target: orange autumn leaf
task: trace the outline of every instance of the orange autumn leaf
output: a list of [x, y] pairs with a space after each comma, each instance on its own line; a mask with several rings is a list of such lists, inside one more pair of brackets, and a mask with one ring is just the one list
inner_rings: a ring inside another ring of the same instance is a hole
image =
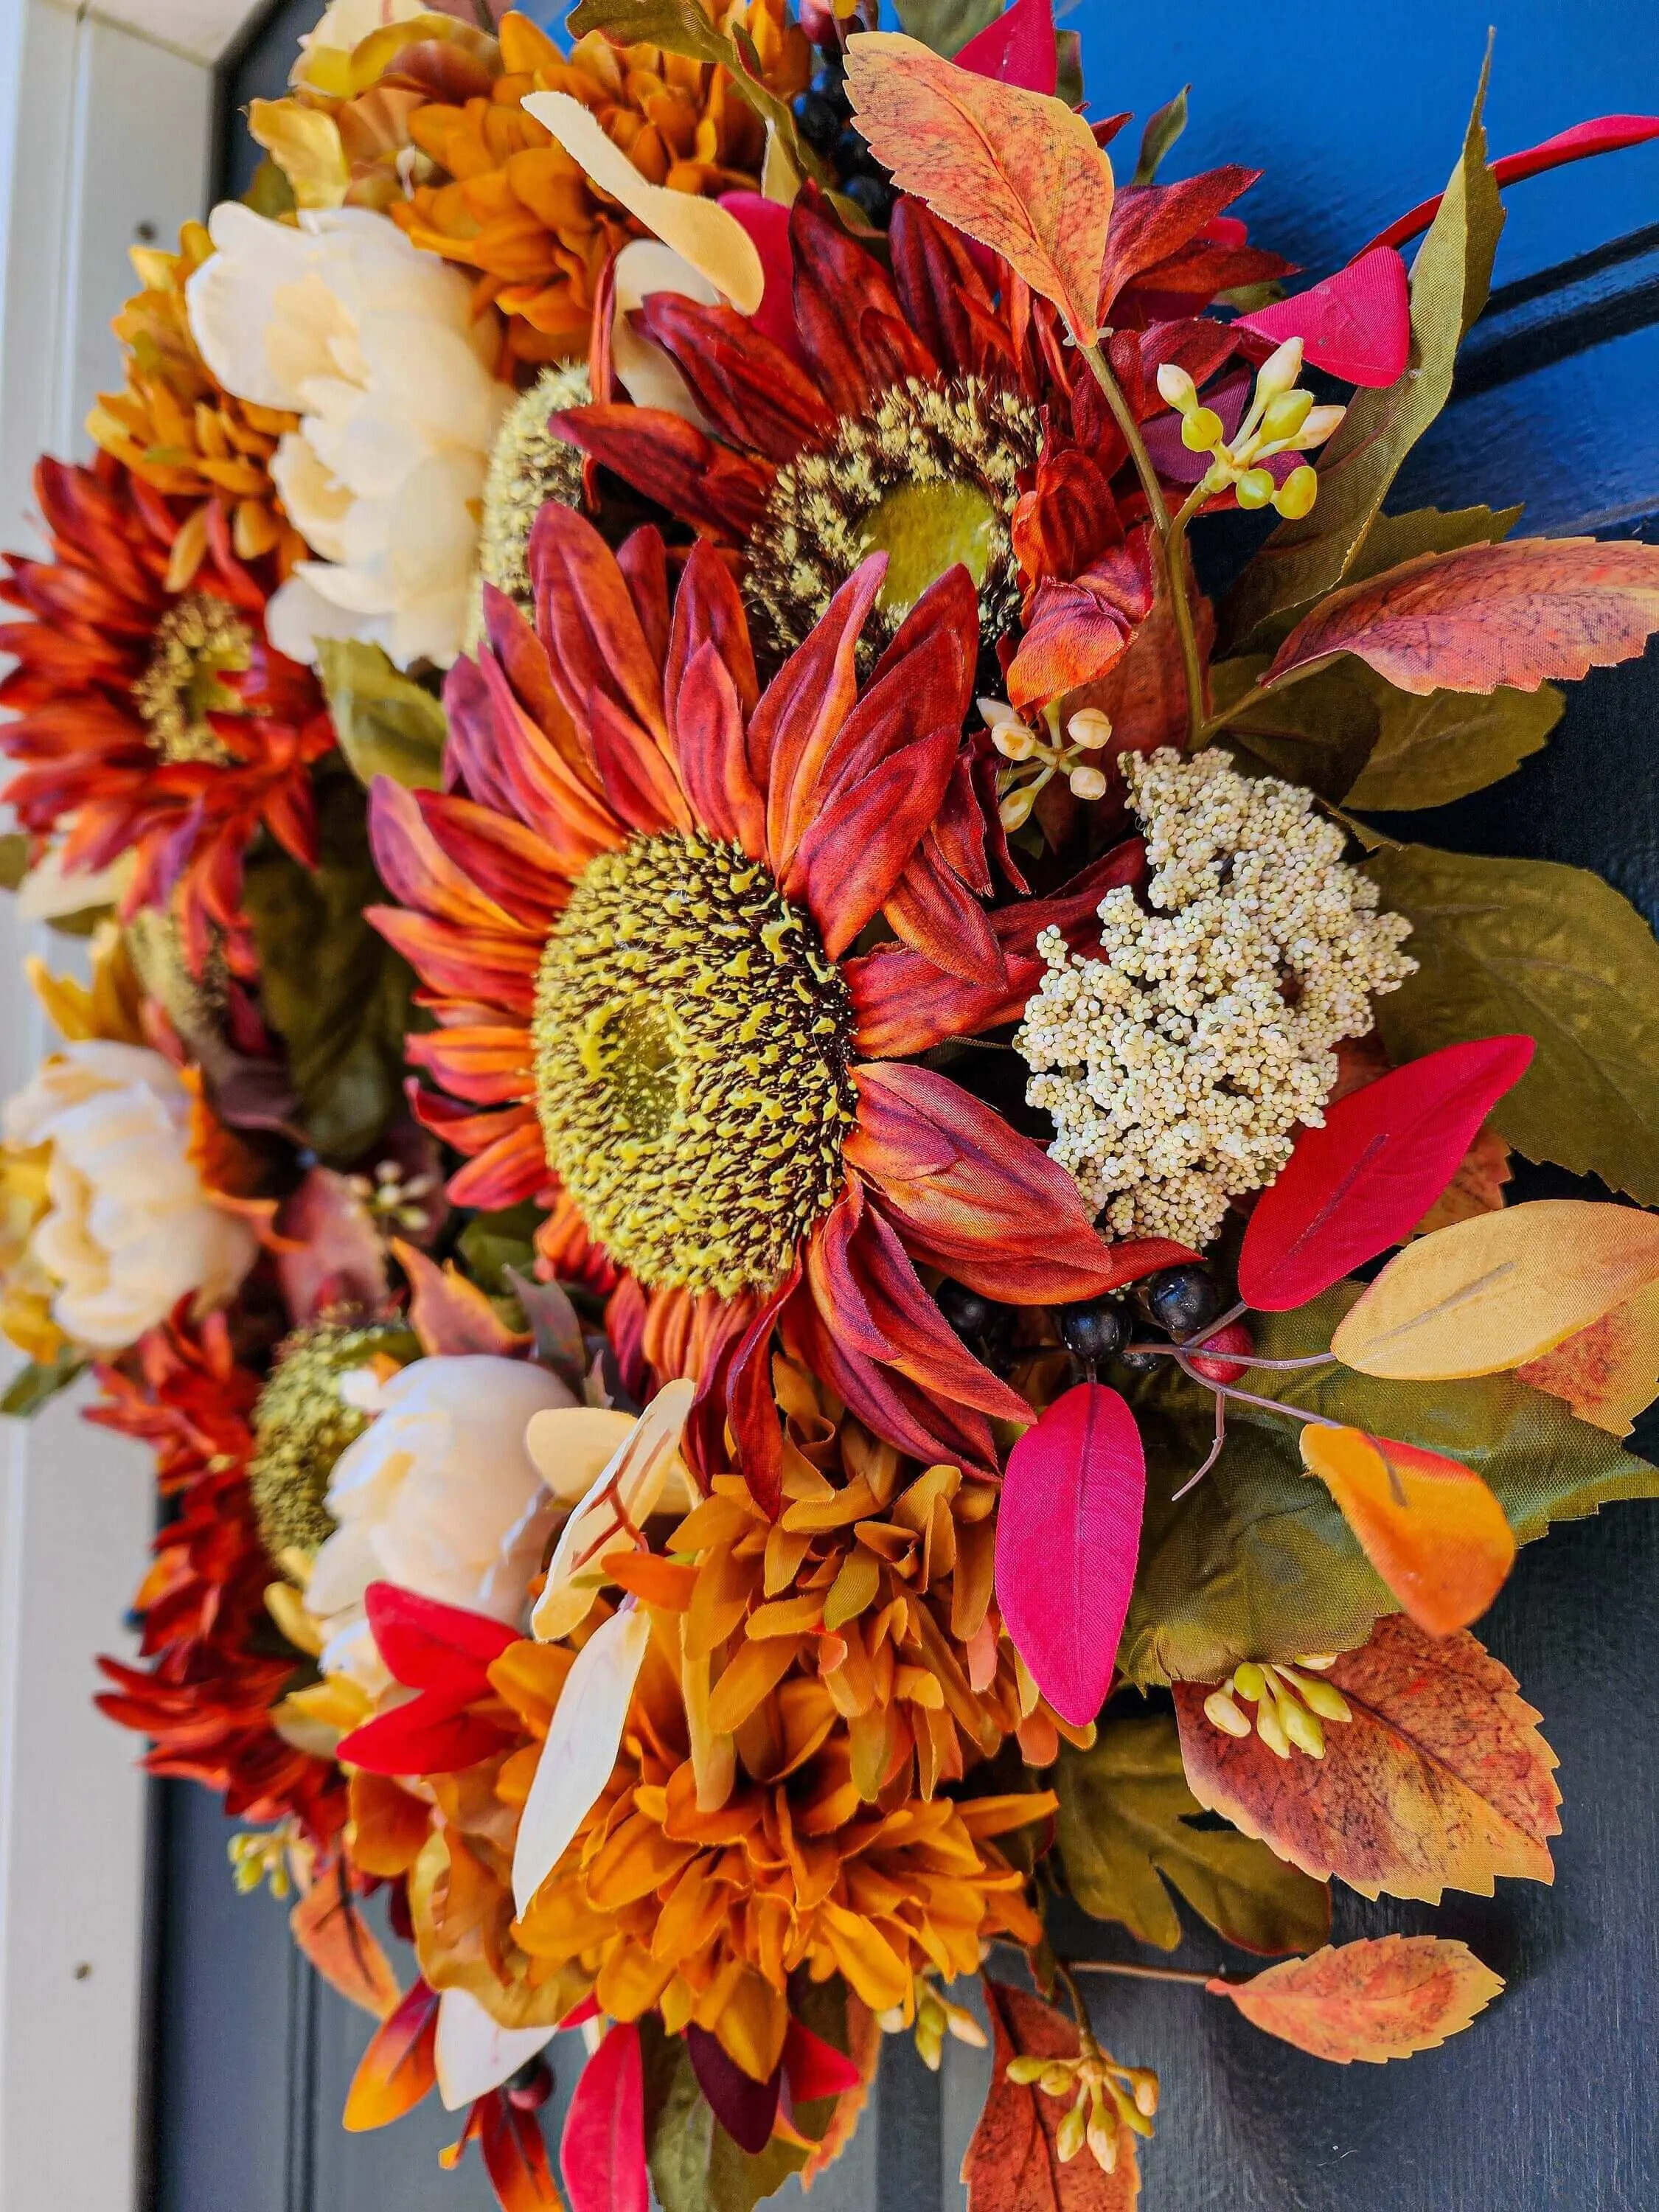
[[1017, 2056], [1075, 2059], [1080, 2048], [1076, 2027], [1058, 2011], [1040, 1999], [987, 1977], [982, 1984], [994, 2035], [992, 2083], [963, 2163], [960, 2176], [968, 2191], [968, 2212], [1133, 2212], [1140, 2195], [1135, 2138], [1127, 2127], [1119, 2127], [1116, 2169], [1107, 2174], [1086, 2149], [1063, 2165], [1055, 2148], [1055, 2133], [1071, 2100], [1047, 2098], [1037, 2088], [1009, 2081], [1007, 2063]]
[[319, 1974], [337, 1992], [383, 2022], [398, 2007], [400, 1996], [399, 1982], [382, 1948], [362, 1917], [360, 1902], [352, 1893], [343, 1863], [337, 1860], [318, 1874], [308, 1891], [291, 1909], [289, 1923], [295, 1943]]
[[429, 1833], [434, 1814], [430, 1803], [404, 1789], [394, 1778], [364, 1769], [353, 1769], [349, 1778], [349, 1798], [352, 1826], [350, 1850], [353, 1863], [363, 1874], [390, 1880], [406, 1873], [415, 1862]]
[[427, 1356], [483, 1353], [509, 1357], [524, 1351], [531, 1341], [529, 1334], [516, 1334], [501, 1322], [488, 1297], [449, 1261], [441, 1268], [417, 1249], [401, 1240], [393, 1240], [391, 1249], [410, 1282], [411, 1295], [409, 1319]]
[[1334, 2064], [1379, 2063], [1439, 2046], [1449, 2036], [1463, 2029], [1502, 1990], [1504, 1984], [1457, 1940], [1395, 1935], [1325, 1948], [1310, 1957], [1284, 1961], [1241, 1984], [1212, 1978], [1206, 1986], [1211, 1992], [1228, 1997], [1254, 2026]]
[[1659, 549], [1634, 542], [1607, 543], [1582, 539], [1520, 540], [1425, 555], [1326, 598], [1285, 639], [1265, 680], [1269, 684], [1344, 653], [1354, 654], [1398, 690], [1423, 696], [1440, 690], [1489, 694], [1501, 686], [1533, 692], [1547, 678], [1580, 679], [1591, 669], [1637, 657], [1659, 624]]
[[1516, 1368], [1575, 1334], [1659, 1278], [1659, 1216], [1610, 1202], [1561, 1200], [1531, 1201], [1465, 1220], [1410, 1243], [1392, 1260], [1348, 1311], [1332, 1339], [1332, 1350], [1346, 1365], [1389, 1380], [1443, 1381]]
[[1497, 1498], [1479, 1474], [1447, 1455], [1352, 1428], [1309, 1423], [1301, 1432], [1302, 1455], [1306, 1471], [1324, 1481], [1370, 1562], [1413, 1620], [1432, 1635], [1443, 1636], [1467, 1626], [1486, 1612], [1507, 1577], [1516, 1556], [1516, 1542]]
[[1206, 1685], [1178, 1682], [1174, 1691], [1185, 1773], [1199, 1801], [1319, 1881], [1334, 1874], [1366, 1897], [1386, 1893], [1437, 1904], [1447, 1887], [1491, 1896], [1497, 1875], [1553, 1881], [1547, 1838], [1559, 1832], [1554, 1754], [1535, 1728], [1540, 1716], [1517, 1695], [1515, 1680], [1468, 1632], [1435, 1639], [1400, 1614], [1380, 1620], [1368, 1645], [1340, 1656], [1323, 1676], [1348, 1704], [1351, 1720], [1326, 1725], [1322, 1759], [1294, 1751], [1282, 1761], [1254, 1731], [1240, 1739], [1220, 1732], [1205, 1713]]
[[951, 225], [1004, 258], [1032, 289], [1058, 306], [1079, 343], [1092, 343], [1099, 335], [1098, 303], [1114, 189], [1111, 166], [1085, 119], [1061, 100], [966, 70], [899, 33], [867, 33], [847, 42], [847, 83], [857, 125], [899, 188], [921, 198]]
[[1450, 1182], [1418, 1224], [1413, 1234], [1421, 1237], [1458, 1222], [1500, 1210], [1504, 1206], [1504, 1188], [1512, 1179], [1510, 1147], [1488, 1123], [1477, 1132]]
[[343, 2128], [350, 2132], [369, 2131], [391, 2124], [416, 2106], [435, 2082], [435, 2044], [440, 1994], [418, 1979], [395, 2010], [375, 2032], [351, 2081], [342, 2118]]
[[1628, 1433], [1637, 1415], [1659, 1395], [1659, 1283], [1654, 1283], [1540, 1357], [1516, 1369], [1516, 1379], [1564, 1400], [1579, 1419], [1620, 1437]]

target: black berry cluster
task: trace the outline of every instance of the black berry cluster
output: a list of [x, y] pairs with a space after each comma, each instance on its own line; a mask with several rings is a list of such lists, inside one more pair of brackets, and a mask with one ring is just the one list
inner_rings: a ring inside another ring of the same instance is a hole
[[854, 125], [841, 54], [833, 52], [823, 58], [808, 88], [795, 97], [792, 106], [797, 130], [802, 141], [824, 159], [836, 174], [836, 190], [855, 204], [875, 227], [885, 228], [896, 195], [887, 173], [873, 157], [866, 141]]

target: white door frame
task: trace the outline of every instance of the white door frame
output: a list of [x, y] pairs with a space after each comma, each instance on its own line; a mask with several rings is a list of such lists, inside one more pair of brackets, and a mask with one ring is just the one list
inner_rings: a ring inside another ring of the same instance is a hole
[[[145, 1785], [137, 1764], [140, 1746], [92, 1708], [97, 1654], [131, 1651], [121, 1619], [143, 1571], [155, 1511], [147, 1453], [77, 1419], [85, 1386], [28, 1424], [0, 1419], [0, 2212], [135, 2212], [139, 2185]], [[30, 475], [38, 453], [85, 459], [84, 418], [94, 393], [120, 381], [109, 319], [135, 286], [126, 250], [139, 239], [170, 242], [182, 220], [204, 213], [211, 173], [215, 64], [252, 11], [248, 0], [110, 0], [75, 9], [50, 0], [0, 0], [0, 546], [30, 548]], [[64, 969], [70, 941], [22, 927], [0, 898], [0, 1096], [17, 1090], [52, 1042], [20, 969], [24, 953], [38, 949]]]

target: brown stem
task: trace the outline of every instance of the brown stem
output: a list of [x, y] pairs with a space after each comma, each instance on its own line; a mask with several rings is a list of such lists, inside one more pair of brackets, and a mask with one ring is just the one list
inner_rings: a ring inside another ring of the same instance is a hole
[[1169, 1982], [1205, 1987], [1211, 1980], [1229, 1978], [1224, 1974], [1210, 1975], [1202, 1972], [1112, 1961], [1078, 1960], [1070, 1962], [1073, 1972], [1119, 1975], [1123, 1977]]
[[1054, 1962], [1055, 1977], [1064, 1989], [1073, 2008], [1080, 2035], [1086, 2039], [1092, 2039], [1092, 2033], [1086, 2006], [1070, 1966], [1066, 1962], [1056, 1958]]

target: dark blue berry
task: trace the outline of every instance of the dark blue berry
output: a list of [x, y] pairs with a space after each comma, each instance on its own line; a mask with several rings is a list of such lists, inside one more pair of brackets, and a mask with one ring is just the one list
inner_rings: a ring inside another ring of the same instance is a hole
[[1178, 1342], [1206, 1328], [1221, 1311], [1222, 1294], [1215, 1279], [1201, 1266], [1191, 1264], [1161, 1271], [1138, 1286], [1136, 1296], [1152, 1321]]
[[891, 184], [883, 177], [859, 173], [846, 179], [841, 188], [844, 197], [853, 202], [876, 228], [884, 228], [889, 220], [896, 196]]
[[838, 142], [844, 128], [844, 116], [830, 101], [814, 89], [798, 94], [791, 106], [801, 140], [818, 151], [826, 152]]
[[1127, 1340], [1128, 1333], [1126, 1317], [1121, 1304], [1108, 1297], [1063, 1306], [1058, 1313], [1058, 1326], [1062, 1343], [1076, 1358], [1092, 1366], [1114, 1357]]

